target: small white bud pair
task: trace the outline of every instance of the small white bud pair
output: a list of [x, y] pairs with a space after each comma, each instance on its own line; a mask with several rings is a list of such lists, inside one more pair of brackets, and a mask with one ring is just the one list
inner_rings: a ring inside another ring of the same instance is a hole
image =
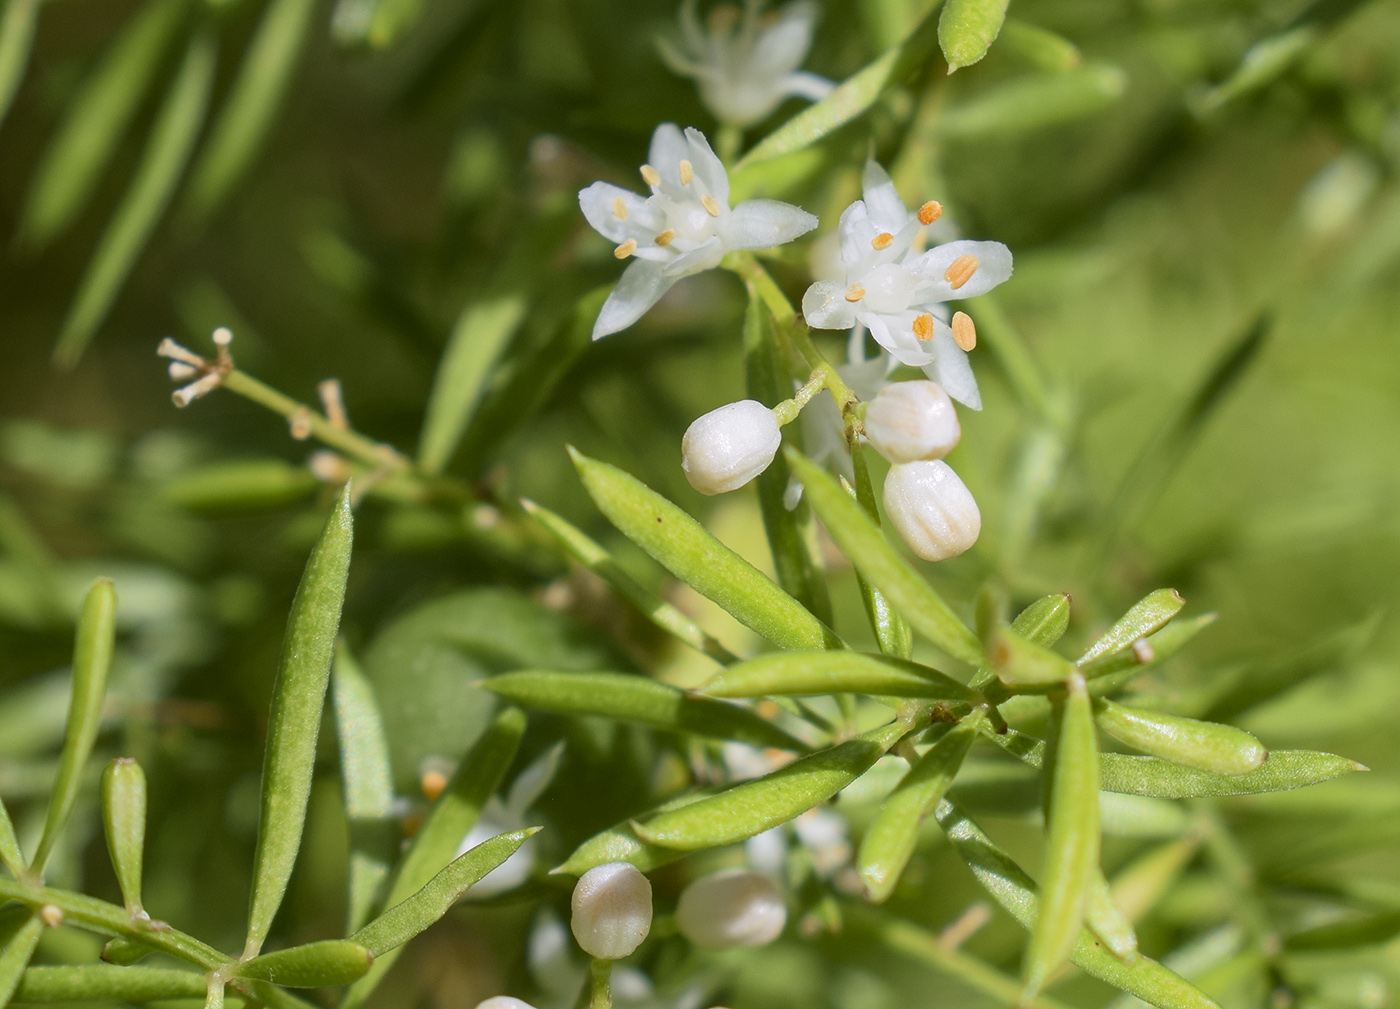
[[755, 478], [771, 464], [781, 444], [780, 426], [773, 411], [756, 400], [742, 400], [725, 405], [698, 418], [687, 429], [682, 442], [682, 467], [692, 487], [705, 495], [715, 495], [738, 489]]
[[695, 945], [708, 950], [737, 946], [751, 947], [764, 945], [776, 939], [785, 927], [787, 912], [782, 893], [777, 884], [767, 875], [749, 870], [736, 869], [723, 871], [698, 879], [687, 886], [680, 896], [676, 913], [676, 922], [681, 933]]

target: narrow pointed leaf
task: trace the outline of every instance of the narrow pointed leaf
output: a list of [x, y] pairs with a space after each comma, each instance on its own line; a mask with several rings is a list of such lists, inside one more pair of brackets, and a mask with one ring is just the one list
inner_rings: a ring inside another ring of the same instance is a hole
[[1132, 923], [1114, 903], [1109, 885], [1101, 870], [1095, 866], [1085, 910], [1085, 925], [1116, 958], [1131, 963], [1138, 956], [1138, 941]]
[[1036, 25], [1008, 16], [998, 37], [1002, 50], [1041, 70], [1059, 72], [1075, 69], [1082, 64], [1082, 56], [1076, 45], [1062, 36]]
[[1167, 624], [1185, 606], [1185, 600], [1173, 589], [1159, 589], [1151, 593], [1132, 607], [1080, 657], [1079, 664], [1084, 665], [1102, 657], [1107, 657], [1132, 647], [1134, 642], [1155, 632]]
[[272, 982], [282, 986], [304, 988], [345, 985], [363, 976], [374, 960], [374, 955], [365, 946], [350, 940], [325, 940], [268, 953], [241, 963], [236, 970], [235, 977]]
[[14, 879], [21, 879], [24, 873], [24, 858], [17, 839], [11, 818], [2, 800], [0, 800], [0, 862]]
[[1096, 722], [1106, 733], [1142, 752], [1191, 768], [1222, 775], [1240, 775], [1255, 771], [1264, 764], [1269, 753], [1252, 734], [1230, 726], [1124, 706], [1100, 698], [1094, 704]]
[[[955, 802], [945, 798], [936, 808], [935, 815], [955, 849], [989, 895], [1024, 927], [1031, 928], [1038, 915], [1036, 887], [1030, 877], [971, 820]], [[1078, 934], [1070, 959], [1084, 972], [1163, 1009], [1220, 1009], [1214, 1000], [1159, 963], [1143, 955], [1129, 965], [1105, 951], [1086, 929]]]
[[68, 226], [85, 205], [137, 111], [188, 8], [187, 0], [150, 0], [126, 24], [70, 103], [61, 127], [43, 155], [28, 192], [19, 229], [19, 241], [31, 248], [41, 248]]
[[206, 114], [216, 59], [216, 40], [210, 32], [202, 30], [193, 35], [183, 61], [155, 119], [141, 159], [131, 183], [94, 252], [65, 321], [53, 356], [62, 368], [75, 365], [105, 317], [167, 205], [185, 167]]
[[139, 1003], [171, 999], [199, 999], [206, 994], [205, 974], [187, 970], [141, 967], [121, 967], [108, 964], [88, 964], [79, 966], [32, 966], [25, 971], [13, 1001], [25, 1003], [61, 1003], [103, 1001]]
[[1298, 951], [1315, 950], [1345, 950], [1357, 947], [1387, 942], [1400, 932], [1400, 911], [1391, 911], [1355, 920], [1343, 921], [1322, 926], [1291, 935], [1285, 942], [1285, 949]]
[[529, 500], [521, 500], [522, 507], [551, 534], [575, 560], [600, 577], [658, 627], [699, 651], [724, 664], [737, 661], [737, 657], [682, 612], [639, 583], [620, 566], [609, 552], [585, 533], [555, 513]]
[[892, 793], [886, 798], [861, 843], [856, 860], [856, 868], [872, 903], [883, 903], [890, 896], [915, 849], [919, 826], [945, 795], [958, 772], [976, 734], [975, 726], [963, 723], [954, 727], [914, 764]]
[[8, 1005], [46, 927], [36, 911], [13, 935], [0, 953], [0, 1009]]
[[639, 675], [603, 672], [571, 672], [524, 670], [499, 675], [481, 682], [479, 686], [522, 706], [563, 714], [585, 714], [596, 715], [709, 738], [735, 740], [757, 746], [804, 752], [808, 746], [747, 708], [707, 698], [693, 696], [680, 689]]
[[1083, 926], [1099, 858], [1099, 777], [1097, 745], [1090, 702], [1082, 677], [1076, 675], [1069, 680], [1066, 697], [1055, 705], [1059, 719], [1048, 787], [1047, 825], [1040, 902], [1024, 967], [1027, 994], [1041, 991], [1072, 952]]
[[[1182, 805], [1167, 799], [1103, 790], [1100, 794], [1100, 823], [1102, 833], [1107, 836], [1153, 839], [1181, 836], [1191, 828], [1193, 820]], [[1101, 763], [1105, 755], [1100, 754]]]
[[711, 797], [633, 825], [634, 832], [647, 843], [683, 851], [691, 851], [738, 842], [786, 822], [828, 800], [865, 772], [908, 730], [898, 720], [823, 751], [799, 759], [764, 776], [734, 786]]
[[1011, 623], [1011, 629], [1030, 642], [1046, 648], [1053, 646], [1063, 635], [1068, 628], [1071, 612], [1071, 596], [1063, 593], [1055, 593], [1043, 597], [1025, 608]]
[[1217, 621], [1217, 613], [1208, 613], [1194, 618], [1176, 620], [1144, 639], [1144, 645], [1128, 648], [1110, 655], [1104, 655], [1081, 666], [1081, 670], [1089, 681], [1091, 694], [1097, 696], [1121, 689], [1147, 667], [1163, 662], [1181, 650], [1202, 630]]
[[996, 633], [990, 647], [988, 656], [991, 667], [1003, 683], [1013, 688], [1024, 686], [1039, 687], [1062, 684], [1077, 671], [1073, 663], [1054, 652], [1023, 637], [1013, 629], [1007, 627]]
[[109, 852], [126, 908], [133, 913], [141, 909], [142, 878], [147, 801], [147, 788], [144, 770], [131, 758], [116, 758], [105, 768], [101, 784], [103, 823]]
[[385, 911], [351, 936], [351, 940], [365, 947], [377, 956], [401, 945], [439, 920], [463, 893], [514, 854], [527, 839], [541, 828], [533, 827], [499, 835], [474, 847], [451, 862], [416, 893]]
[[425, 472], [440, 473], [455, 453], [474, 415], [493, 368], [524, 319], [526, 307], [524, 299], [519, 294], [506, 294], [467, 305], [461, 312], [443, 354], [434, 382], [420, 439], [419, 462]]
[[[629, 819], [609, 827], [580, 844], [565, 862], [551, 870], [551, 874], [566, 874], [579, 876], [595, 866], [615, 861], [626, 862], [634, 865], [645, 873], [683, 857], [686, 852], [648, 844], [640, 839], [633, 829], [634, 820]], [[712, 791], [702, 789], [685, 794], [660, 805], [652, 814], [667, 812], [693, 804], [713, 795]]]
[[974, 633], [956, 615], [936, 591], [898, 554], [859, 504], [848, 496], [830, 475], [799, 453], [788, 450], [787, 458], [828, 532], [864, 578], [884, 595], [899, 613], [928, 640], [954, 657], [970, 664], [981, 665], [984, 660], [983, 650]]
[[24, 78], [33, 44], [41, 0], [8, 0], [0, 14], [0, 126], [4, 121], [12, 102]]
[[113, 584], [109, 579], [99, 579], [88, 589], [79, 619], [75, 639], [71, 693], [63, 747], [46, 817], [43, 833], [31, 865], [32, 873], [40, 876], [63, 828], [71, 815], [81, 784], [81, 775], [93, 748], [100, 727], [108, 677], [115, 645], [117, 597]]
[[301, 54], [316, 5], [315, 0], [271, 0], [245, 53], [237, 76], [194, 171], [186, 200], [186, 212], [193, 220], [202, 220], [220, 205], [253, 162], [274, 121]]
[[838, 693], [854, 693], [960, 701], [975, 701], [979, 695], [965, 685], [928, 667], [886, 655], [843, 651], [770, 653], [732, 666], [704, 685], [703, 692], [715, 697], [740, 698], [786, 695], [822, 695]]
[[283, 897], [300, 845], [310, 791], [317, 741], [351, 558], [353, 531], [350, 488], [346, 486], [310, 556], [291, 607], [280, 668], [274, 685], [262, 777], [261, 812], [255, 855], [247, 944], [248, 957], [259, 951]]
[[616, 527], [682, 581], [717, 603], [742, 623], [780, 647], [788, 649], [811, 649], [843, 647], [835, 634], [800, 603], [705, 530], [696, 520], [621, 469], [569, 450], [590, 498]]
[[[912, 631], [908, 623], [881, 592], [858, 573], [857, 578], [865, 610], [881, 652], [903, 659], [908, 659], [912, 653], [913, 644]], [[855, 498], [875, 525], [880, 526], [879, 513], [864, 448], [858, 441], [851, 448]]]
[[389, 873], [400, 829], [393, 815], [393, 788], [387, 740], [379, 708], [371, 687], [343, 640], [337, 646], [333, 668], [332, 694], [337, 727], [344, 798], [350, 836], [350, 857], [347, 917], [349, 933], [360, 927], [370, 916], [377, 897]]
[[[498, 787], [517, 750], [526, 725], [525, 715], [519, 708], [510, 707], [501, 711], [463, 759], [448, 786], [429, 811], [422, 826], [394, 872], [384, 904], [391, 908], [400, 904], [424, 887], [453, 860], [462, 841], [477, 823], [488, 800]], [[347, 992], [341, 1009], [352, 1009], [367, 999], [399, 955], [396, 947], [378, 957], [366, 976], [353, 984]]]
[[1136, 922], [1145, 917], [1176, 881], [1181, 872], [1194, 856], [1200, 844], [1199, 836], [1191, 834], [1151, 849], [1120, 870], [1112, 880], [1110, 889], [1112, 901], [1130, 921]]
[[943, 137], [960, 138], [1014, 136], [1081, 119], [1103, 112], [1121, 100], [1127, 89], [1128, 79], [1119, 67], [1103, 64], [1087, 64], [1064, 72], [1027, 74], [981, 89], [971, 98], [951, 108], [939, 121], [938, 130]]
[[977, 62], [983, 58], [1001, 30], [1009, 0], [947, 0], [940, 15], [938, 32], [940, 47], [948, 64], [948, 73]]

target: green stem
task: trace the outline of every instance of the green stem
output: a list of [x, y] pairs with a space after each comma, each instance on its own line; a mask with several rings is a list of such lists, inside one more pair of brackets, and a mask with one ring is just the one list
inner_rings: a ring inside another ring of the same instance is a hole
[[781, 427], [797, 419], [801, 411], [816, 394], [826, 387], [827, 379], [824, 373], [818, 371], [801, 387], [793, 397], [776, 405], [773, 410]]
[[591, 965], [591, 995], [588, 1009], [611, 1009], [612, 1003], [610, 987], [610, 976], [614, 961], [594, 958]]

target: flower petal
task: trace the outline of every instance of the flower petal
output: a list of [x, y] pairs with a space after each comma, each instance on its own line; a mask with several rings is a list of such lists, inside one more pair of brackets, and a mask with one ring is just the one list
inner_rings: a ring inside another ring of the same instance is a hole
[[689, 157], [689, 147], [679, 128], [674, 123], [662, 123], [656, 127], [649, 147], [648, 162], [661, 176], [663, 190], [673, 199], [683, 199], [685, 191], [679, 188], [679, 162]]
[[[920, 302], [929, 302], [967, 299], [986, 293], [1010, 277], [1012, 273], [1012, 254], [1002, 242], [959, 240], [935, 247], [907, 263], [911, 270], [922, 278], [915, 295]], [[944, 278], [944, 273], [957, 258], [969, 254], [977, 257], [979, 266], [963, 286], [955, 290]]]
[[664, 274], [669, 278], [676, 279], [716, 267], [722, 258], [725, 250], [720, 238], [716, 235], [693, 249], [670, 260], [663, 268]]
[[740, 203], [719, 225], [727, 249], [766, 249], [789, 242], [814, 229], [819, 222], [815, 216], [793, 205], [776, 200], [756, 199]]
[[697, 77], [703, 72], [700, 64], [686, 54], [669, 40], [662, 35], [655, 39], [658, 51], [663, 63], [675, 74], [686, 77]]
[[866, 162], [863, 177], [863, 195], [869, 216], [878, 232], [898, 233], [908, 225], [911, 217], [890, 177], [883, 167], [872, 159]]
[[592, 334], [594, 340], [630, 327], [655, 304], [675, 282], [677, 278], [664, 275], [660, 264], [646, 260], [635, 260], [624, 272], [603, 306], [595, 323]]
[[798, 71], [786, 75], [778, 81], [777, 87], [782, 95], [802, 97], [814, 102], [823, 100], [835, 89], [835, 83], [828, 79], [807, 71]]
[[842, 214], [838, 224], [841, 248], [841, 257], [849, 276], [862, 272], [867, 253], [871, 250], [871, 240], [879, 233], [870, 220], [865, 203], [858, 200], [849, 205]]
[[692, 127], [685, 130], [685, 138], [688, 144], [689, 157], [697, 179], [708, 193], [719, 203], [722, 209], [729, 209], [729, 183], [725, 167], [712, 149], [703, 133]]
[[902, 364], [919, 367], [932, 362], [935, 357], [933, 348], [930, 344], [920, 341], [913, 332], [913, 323], [917, 313], [911, 311], [900, 313], [885, 314], [863, 311], [856, 316], [870, 331], [873, 339]]
[[[616, 243], [621, 243], [632, 237], [641, 245], [650, 240], [664, 225], [664, 217], [647, 200], [628, 190], [600, 181], [580, 191], [579, 196], [580, 207], [588, 223], [603, 236]], [[621, 200], [627, 216], [621, 218], [616, 215], [617, 199]]]
[[814, 3], [797, 0], [780, 9], [776, 23], [759, 33], [745, 69], [757, 73], [767, 73], [775, 77], [784, 75], [800, 66], [810, 48], [818, 10]]
[[804, 294], [802, 301], [802, 312], [807, 325], [814, 328], [842, 330], [850, 328], [856, 322], [856, 306], [845, 298], [846, 287], [842, 284], [830, 281], [821, 281], [810, 286]]
[[967, 354], [957, 344], [949, 327], [940, 322], [935, 322], [935, 330], [932, 343], [936, 352], [936, 360], [924, 368], [926, 374], [941, 385], [951, 398], [974, 410], [982, 410], [982, 404], [979, 388]]

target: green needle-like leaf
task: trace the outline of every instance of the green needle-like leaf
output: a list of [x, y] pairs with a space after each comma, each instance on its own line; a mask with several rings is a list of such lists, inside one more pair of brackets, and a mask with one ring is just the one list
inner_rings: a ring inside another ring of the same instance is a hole
[[1230, 726], [1128, 707], [1101, 699], [1094, 702], [1095, 721], [1106, 733], [1138, 750], [1191, 768], [1222, 775], [1238, 775], [1257, 770], [1266, 760], [1268, 752], [1252, 734]]
[[634, 833], [647, 843], [683, 851], [692, 851], [741, 841], [786, 822], [833, 797], [872, 766], [909, 728], [898, 720], [825, 750], [802, 758], [752, 781], [744, 782], [702, 800], [633, 824]]
[[245, 960], [258, 954], [283, 897], [300, 845], [310, 791], [317, 741], [351, 558], [354, 528], [349, 486], [345, 487], [307, 564], [290, 611], [281, 663], [273, 691], [262, 780], [261, 814], [256, 848]]
[[1138, 940], [1132, 923], [1114, 903], [1109, 885], [1101, 870], [1095, 865], [1085, 909], [1085, 925], [1115, 957], [1126, 962], [1132, 962], [1138, 956]]
[[1075, 675], [1069, 681], [1065, 698], [1054, 703], [1058, 724], [1047, 790], [1048, 801], [1045, 852], [1042, 873], [1041, 897], [1023, 969], [1027, 994], [1039, 994], [1072, 952], [1082, 929], [1100, 859], [1098, 753], [1090, 700], [1082, 677]]
[[288, 987], [303, 988], [346, 985], [363, 976], [374, 961], [374, 954], [363, 945], [351, 940], [325, 940], [264, 954], [241, 963], [235, 973], [235, 977], [266, 981]]
[[940, 17], [938, 31], [940, 46], [947, 62], [949, 73], [977, 62], [983, 58], [1001, 30], [1009, 0], [946, 0]]
[[[629, 819], [604, 830], [585, 841], [573, 852], [565, 862], [551, 870], [552, 874], [566, 874], [578, 876], [595, 866], [616, 861], [631, 863], [645, 873], [683, 857], [686, 852], [644, 843], [633, 830], [633, 820]], [[698, 790], [678, 797], [660, 805], [651, 815], [672, 811], [702, 801], [715, 793], [708, 790]]]
[[757, 746], [804, 752], [809, 749], [805, 744], [747, 708], [689, 694], [680, 689], [639, 675], [603, 672], [567, 672], [527, 670], [501, 674], [478, 685], [524, 707], [564, 714], [591, 714], [714, 739], [731, 739]]
[[849, 693], [972, 702], [979, 695], [963, 684], [926, 666], [887, 655], [842, 651], [770, 653], [732, 666], [704, 685], [704, 692], [714, 697], [741, 698], [786, 695], [819, 695]]
[[[913, 639], [910, 626], [882, 593], [868, 583], [864, 577], [858, 574], [857, 578], [867, 616], [881, 652], [907, 660], [912, 653]], [[880, 526], [879, 513], [864, 448], [857, 439], [851, 450], [855, 498], [875, 525]]]
[[24, 876], [24, 858], [17, 839], [11, 818], [2, 800], [0, 800], [0, 864], [17, 880]]
[[1075, 44], [1062, 36], [1036, 25], [1025, 22], [1013, 17], [1007, 17], [998, 38], [1003, 52], [1008, 52], [1025, 62], [1039, 69], [1052, 72], [1061, 72], [1074, 69], [1081, 65], [1082, 57], [1078, 48]]
[[1185, 606], [1185, 600], [1173, 589], [1160, 589], [1151, 593], [1132, 607], [1080, 657], [1078, 664], [1082, 666], [1113, 655], [1132, 647], [1133, 643], [1161, 629]]
[[982, 647], [975, 635], [956, 615], [936, 591], [897, 553], [860, 505], [842, 490], [833, 477], [799, 453], [788, 449], [787, 458], [828, 532], [863, 577], [875, 588], [881, 591], [898, 612], [918, 631], [934, 644], [958, 659], [973, 665], [981, 665], [985, 660]]
[[41, 0], [8, 0], [0, 17], [0, 124], [3, 124], [12, 102], [23, 80], [33, 43]]
[[1004, 628], [995, 634], [989, 648], [990, 665], [1001, 681], [1014, 689], [1021, 686], [1040, 687], [1062, 684], [1077, 671], [1074, 664], [1056, 653], [1023, 637], [1012, 628]]
[[1071, 598], [1068, 594], [1056, 593], [1043, 597], [1026, 607], [1011, 623], [1011, 629], [1028, 641], [1047, 648], [1055, 644], [1068, 628], [1071, 612]]
[[976, 734], [976, 726], [963, 722], [954, 727], [914, 764], [892, 793], [886, 798], [861, 843], [856, 860], [856, 867], [870, 900], [878, 904], [889, 898], [915, 849], [919, 826], [945, 795], [958, 772]]
[[451, 862], [416, 893], [385, 911], [350, 937], [377, 956], [401, 945], [439, 920], [464, 892], [513, 855], [527, 839], [541, 828], [533, 827], [498, 835], [472, 848]]
[[1190, 834], [1147, 851], [1117, 873], [1111, 883], [1110, 890], [1113, 903], [1129, 921], [1136, 922], [1141, 920], [1169, 890], [1195, 854], [1200, 844], [1200, 837], [1195, 834]]
[[979, 90], [972, 98], [951, 108], [938, 122], [938, 133], [947, 138], [971, 138], [1010, 137], [1086, 118], [1106, 110], [1121, 100], [1127, 89], [1128, 79], [1119, 67], [1103, 64], [1088, 64], [1062, 72], [1032, 74], [1014, 78]]
[[121, 967], [108, 964], [88, 964], [79, 966], [33, 966], [25, 971], [13, 998], [18, 1003], [64, 1003], [96, 1001], [115, 1001], [142, 1003], [160, 1000], [204, 998], [207, 986], [205, 974], [194, 971], [143, 967]]
[[63, 747], [46, 817], [43, 833], [30, 867], [32, 875], [41, 876], [61, 832], [71, 815], [81, 784], [81, 776], [98, 734], [115, 644], [117, 598], [113, 582], [99, 578], [87, 592], [77, 626], [73, 659], [72, 688]]
[[27, 967], [45, 927], [44, 922], [36, 911], [11, 937], [0, 954], [0, 1009], [8, 1005]]
[[1089, 680], [1091, 694], [1097, 696], [1119, 690], [1146, 668], [1166, 660], [1184, 648], [1200, 631], [1214, 623], [1218, 616], [1214, 613], [1208, 613], [1194, 618], [1176, 620], [1142, 640], [1143, 644], [1110, 654], [1105, 654], [1080, 666], [1081, 670]]
[[739, 621], [780, 647], [788, 649], [842, 648], [833, 631], [767, 577], [711, 535], [696, 520], [627, 473], [611, 465], [586, 457], [571, 448], [570, 452], [587, 492], [609, 521], [678, 578], [718, 604]]
[[140, 163], [128, 189], [95, 250], [66, 319], [54, 351], [54, 361], [61, 367], [74, 367], [110, 309], [150, 235], [165, 210], [189, 158], [206, 113], [215, 68], [216, 40], [211, 32], [202, 28], [193, 35], [182, 63], [152, 126]]
[[115, 758], [104, 770], [101, 786], [103, 822], [110, 856], [127, 910], [134, 913], [141, 909], [142, 879], [147, 802], [147, 787], [144, 771], [132, 758]]

